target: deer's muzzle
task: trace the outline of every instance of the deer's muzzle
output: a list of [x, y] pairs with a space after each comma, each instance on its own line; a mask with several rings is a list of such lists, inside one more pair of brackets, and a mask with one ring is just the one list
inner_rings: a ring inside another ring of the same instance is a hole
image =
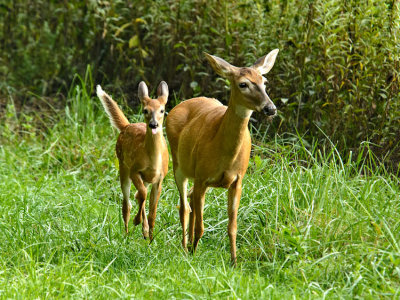
[[277, 110], [274, 104], [270, 104], [263, 107], [262, 112], [268, 116], [274, 116], [276, 114]]
[[150, 121], [149, 123], [149, 127], [152, 129], [154, 129], [158, 127], [158, 123], [154, 121]]

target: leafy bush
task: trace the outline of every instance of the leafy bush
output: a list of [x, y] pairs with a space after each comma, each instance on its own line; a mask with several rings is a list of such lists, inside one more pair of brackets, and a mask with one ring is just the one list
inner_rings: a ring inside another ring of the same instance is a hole
[[255, 59], [277, 47], [281, 50], [276, 64], [268, 78], [270, 82], [268, 89], [271, 97], [280, 108], [280, 116], [273, 121], [273, 132], [298, 132], [309, 140], [313, 137], [324, 140], [324, 131], [343, 151], [349, 148], [357, 148], [362, 141], [368, 140], [376, 144], [375, 150], [383, 157], [396, 155], [400, 130], [399, 66], [400, 47], [398, 41], [400, 23], [399, 2], [394, 0], [347, 1], [333, 0], [302, 1], [296, 0], [218, 1], [214, 0], [178, 1], [167, 0], [151, 1], [63, 1], [6, 1], [0, 8], [4, 21], [0, 23], [0, 100], [12, 95], [24, 102], [36, 99], [35, 94], [49, 96], [59, 92], [66, 95], [75, 73], [83, 74], [89, 64], [93, 71], [93, 81], [108, 85], [108, 90], [132, 103], [138, 82], [145, 79], [153, 89], [161, 79], [166, 80], [176, 99], [184, 99], [202, 94], [228, 101], [228, 83], [213, 72], [203, 58], [203, 51], [218, 55], [238, 66], [250, 65]]

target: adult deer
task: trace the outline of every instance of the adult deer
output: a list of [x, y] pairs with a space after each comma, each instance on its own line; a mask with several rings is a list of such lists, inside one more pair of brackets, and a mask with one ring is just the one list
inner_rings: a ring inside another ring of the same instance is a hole
[[[135, 225], [142, 223], [142, 230], [144, 238], [148, 238], [153, 239], [153, 230], [155, 223], [157, 206], [161, 191], [162, 182], [167, 173], [169, 156], [167, 147], [162, 128], [165, 108], [168, 96], [168, 86], [163, 80], [159, 85], [157, 90], [158, 98], [154, 99], [149, 98], [148, 93], [148, 88], [144, 82], [139, 83], [138, 95], [143, 107], [143, 111], [146, 123], [138, 123], [130, 124], [126, 117], [109, 95], [103, 91], [100, 85], [97, 86], [97, 94], [107, 113], [112, 125], [120, 131], [116, 146], [116, 151], [119, 162], [119, 168], [120, 182], [123, 195], [123, 201], [122, 210], [126, 233], [128, 233], [128, 225], [130, 217], [131, 203], [129, 199], [132, 181], [137, 190], [135, 197], [139, 205], [138, 212], [133, 221]], [[150, 197], [149, 212], [148, 218], [146, 217], [145, 208], [145, 204], [147, 193], [147, 185], [152, 184]]]
[[[229, 80], [231, 84], [231, 93], [228, 106], [224, 106], [216, 99], [202, 97], [190, 99], [182, 102], [171, 110], [166, 119], [166, 130], [171, 149], [175, 179], [180, 195], [180, 219], [183, 231], [182, 246], [187, 251], [187, 243], [186, 230], [190, 213], [189, 236], [189, 241], [194, 252], [204, 232], [203, 217], [205, 194], [209, 187], [219, 187], [228, 188], [228, 231], [231, 249], [231, 263], [236, 265], [236, 251], [237, 217], [242, 187], [242, 181], [248, 165], [251, 147], [251, 139], [248, 127], [249, 119], [253, 111], [263, 112], [272, 118], [276, 113], [276, 107], [265, 92], [266, 79], [262, 75], [268, 73], [273, 66], [279, 50], [275, 49], [265, 56], [257, 60], [253, 66], [241, 68], [233, 66], [221, 58], [208, 54], [204, 54], [217, 74]], [[190, 207], [187, 201], [187, 183], [189, 178], [195, 180], [190, 196], [191, 200]]]

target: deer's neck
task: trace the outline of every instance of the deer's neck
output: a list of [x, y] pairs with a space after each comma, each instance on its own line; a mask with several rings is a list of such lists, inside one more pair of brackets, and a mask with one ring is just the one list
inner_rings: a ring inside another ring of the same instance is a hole
[[220, 145], [224, 151], [228, 153], [233, 154], [241, 150], [242, 143], [244, 138], [248, 131], [248, 124], [252, 111], [239, 104], [236, 103], [235, 96], [235, 92], [232, 90], [229, 102], [228, 107], [225, 113], [217, 134], [219, 139], [223, 143]]
[[145, 142], [145, 148], [151, 160], [157, 160], [160, 158], [162, 145], [162, 133], [163, 135], [162, 128], [158, 129], [156, 134], [153, 134], [151, 130], [147, 127], [146, 129]]

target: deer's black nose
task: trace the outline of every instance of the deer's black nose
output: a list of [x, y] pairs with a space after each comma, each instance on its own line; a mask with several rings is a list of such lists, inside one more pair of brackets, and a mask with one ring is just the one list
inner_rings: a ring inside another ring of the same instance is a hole
[[277, 109], [276, 109], [275, 105], [266, 105], [262, 110], [264, 114], [269, 115], [267, 116], [272, 116], [276, 114]]
[[157, 128], [158, 127], [158, 123], [153, 121], [150, 121], [149, 123], [149, 127], [153, 129]]

